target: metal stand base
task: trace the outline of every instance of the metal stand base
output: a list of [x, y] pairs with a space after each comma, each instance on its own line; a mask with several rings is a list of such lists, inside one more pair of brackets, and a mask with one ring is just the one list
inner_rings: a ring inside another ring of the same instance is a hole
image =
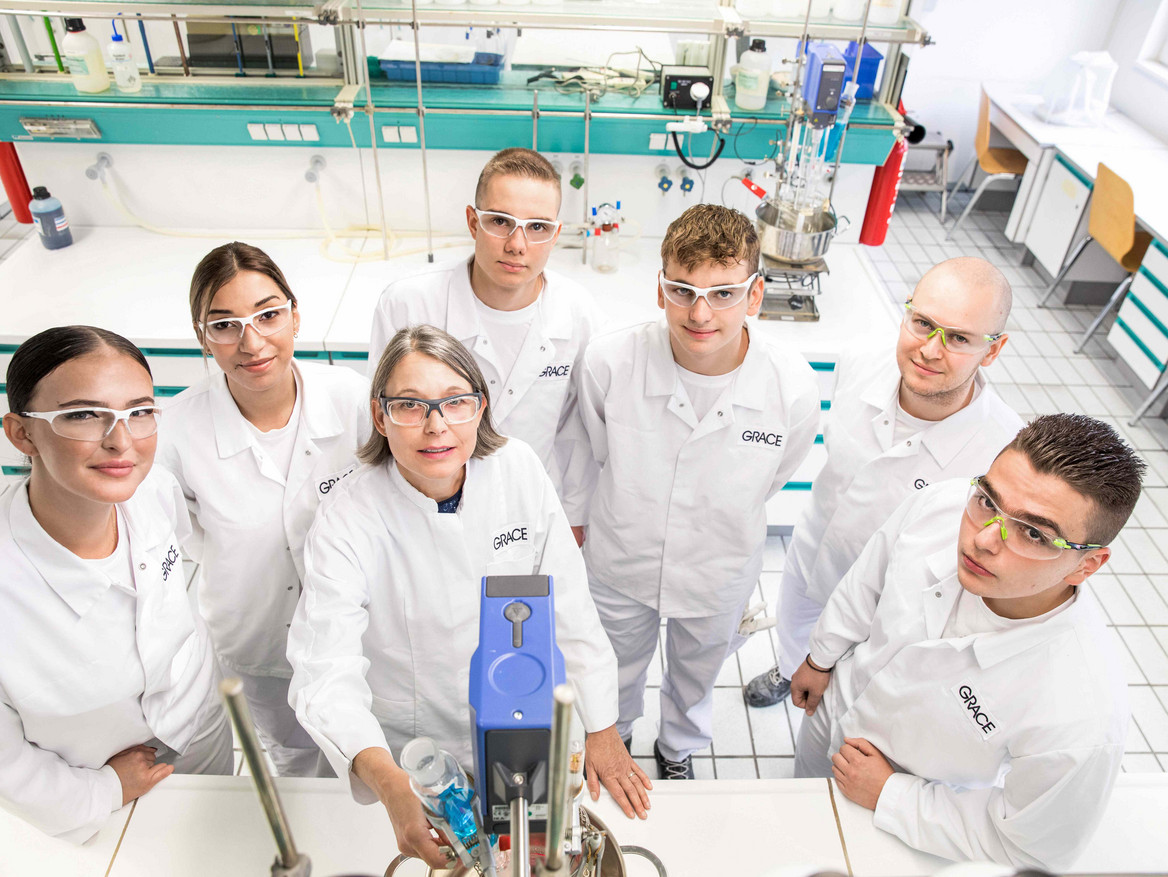
[[759, 319], [816, 322], [820, 317], [815, 298], [821, 294], [820, 275], [829, 272], [825, 259], [821, 258], [811, 262], [798, 264], [785, 262], [764, 255], [760, 266], [764, 279], [764, 298], [759, 314]]

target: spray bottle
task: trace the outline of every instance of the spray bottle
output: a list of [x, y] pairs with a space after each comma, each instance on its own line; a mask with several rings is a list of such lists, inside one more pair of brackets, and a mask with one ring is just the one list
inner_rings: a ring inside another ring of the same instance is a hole
[[494, 877], [493, 837], [486, 836], [481, 828], [474, 802], [474, 793], [462, 768], [451, 754], [440, 748], [431, 737], [418, 737], [406, 744], [401, 753], [400, 765], [410, 776], [412, 790], [422, 803], [428, 822], [446, 838], [464, 866], [474, 868], [477, 862], [483, 874]]

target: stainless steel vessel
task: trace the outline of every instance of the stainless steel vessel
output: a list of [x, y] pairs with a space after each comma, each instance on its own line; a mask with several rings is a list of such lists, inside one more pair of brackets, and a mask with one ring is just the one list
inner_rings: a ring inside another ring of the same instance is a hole
[[772, 258], [795, 264], [801, 264], [813, 261], [823, 256], [835, 235], [848, 227], [847, 217], [838, 218], [831, 208], [812, 214], [796, 213], [790, 206], [767, 199], [760, 204], [756, 211], [756, 226], [759, 234], [762, 253]]

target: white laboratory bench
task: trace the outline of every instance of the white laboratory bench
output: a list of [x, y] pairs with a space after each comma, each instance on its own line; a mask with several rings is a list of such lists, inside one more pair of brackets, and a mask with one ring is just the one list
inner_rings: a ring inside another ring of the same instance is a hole
[[[23, 240], [0, 264], [0, 374], [5, 368], [13, 350], [28, 337], [52, 325], [91, 324], [120, 333], [140, 346], [148, 356], [159, 396], [172, 396], [216, 367], [201, 356], [190, 321], [188, 302], [190, 276], [199, 260], [212, 248], [232, 239], [247, 240], [268, 252], [284, 272], [299, 301], [301, 324], [296, 356], [366, 370], [371, 317], [382, 290], [393, 279], [428, 264], [422, 252], [385, 262], [346, 263], [331, 261], [320, 253], [320, 239], [275, 237], [231, 231], [212, 236], [188, 237], [166, 236], [130, 227], [76, 228], [74, 246], [47, 252], [34, 235]], [[822, 400], [829, 401], [833, 380], [831, 367], [842, 350], [858, 345], [893, 344], [898, 318], [860, 244], [835, 244], [826, 255], [830, 273], [822, 278], [819, 323], [753, 320], [754, 330], [798, 351], [817, 367]], [[659, 318], [655, 279], [660, 266], [660, 237], [623, 241], [619, 271], [602, 275], [581, 262], [580, 249], [556, 248], [549, 265], [592, 291], [604, 330]], [[807, 488], [824, 462], [823, 445], [817, 445], [792, 479], [791, 489], [781, 492], [768, 506], [768, 520], [773, 532], [787, 532], [809, 497]], [[435, 253], [436, 261], [466, 259], [472, 246], [445, 239]], [[11, 476], [22, 462], [5, 442], [0, 462]]]
[[[873, 825], [871, 812], [849, 802], [824, 779], [657, 783], [648, 820], [627, 820], [605, 793], [592, 807], [621, 844], [646, 847], [661, 859], [671, 877], [703, 877], [716, 874], [769, 875], [834, 870], [852, 877], [926, 877], [950, 863], [914, 850]], [[5, 850], [3, 874], [106, 875], [110, 877], [203, 877], [254, 877], [267, 874], [276, 850], [249, 777], [172, 776], [130, 807], [112, 815], [100, 833], [82, 847], [44, 836], [12, 815], [0, 811], [0, 848]], [[297, 847], [313, 860], [313, 875], [382, 874], [397, 852], [391, 826], [381, 806], [354, 804], [345, 785], [335, 779], [276, 779]], [[1126, 773], [1120, 777], [1099, 831], [1069, 874], [1162, 873], [1168, 868], [1168, 843], [1164, 839], [1163, 814], [1168, 807], [1168, 775]], [[645, 859], [628, 859], [629, 877], [647, 877], [656, 873]], [[424, 874], [419, 862], [398, 872], [404, 877]]]

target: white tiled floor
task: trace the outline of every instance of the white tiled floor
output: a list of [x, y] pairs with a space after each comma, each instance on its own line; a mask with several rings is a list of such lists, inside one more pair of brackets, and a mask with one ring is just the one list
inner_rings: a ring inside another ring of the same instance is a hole
[[[865, 249], [890, 298], [902, 303], [924, 272], [938, 261], [961, 255], [981, 255], [1002, 269], [1012, 284], [1015, 295], [1007, 348], [988, 373], [996, 388], [1024, 419], [1058, 411], [1078, 411], [1107, 421], [1139, 451], [1149, 465], [1144, 494], [1103, 572], [1090, 579], [1090, 586], [1107, 612], [1127, 677], [1133, 719], [1123, 766], [1125, 771], [1168, 771], [1168, 422], [1148, 417], [1136, 428], [1126, 422], [1143, 397], [1114, 365], [1107, 343], [1093, 339], [1084, 355], [1073, 354], [1075, 342], [1095, 314], [1092, 308], [1035, 307], [1046, 283], [1036, 270], [1020, 265], [1022, 251], [1003, 235], [1007, 213], [975, 212], [949, 243], [938, 221], [939, 196], [901, 193], [884, 247]], [[802, 713], [787, 702], [764, 710], [745, 710], [740, 686], [775, 663], [775, 635], [769, 631], [752, 637], [724, 670], [715, 693], [715, 739], [709, 750], [694, 757], [698, 778], [791, 777], [794, 748]], [[634, 753], [653, 776], [652, 747], [656, 730], [659, 688], [647, 692], [647, 714], [634, 727]], [[769, 542], [759, 596], [772, 608], [783, 561], [783, 539], [774, 536]], [[950, 217], [965, 207], [964, 194], [950, 202]], [[662, 667], [657, 663], [649, 684], [658, 686]], [[1105, 322], [1095, 339], [1104, 339], [1109, 324]]]

